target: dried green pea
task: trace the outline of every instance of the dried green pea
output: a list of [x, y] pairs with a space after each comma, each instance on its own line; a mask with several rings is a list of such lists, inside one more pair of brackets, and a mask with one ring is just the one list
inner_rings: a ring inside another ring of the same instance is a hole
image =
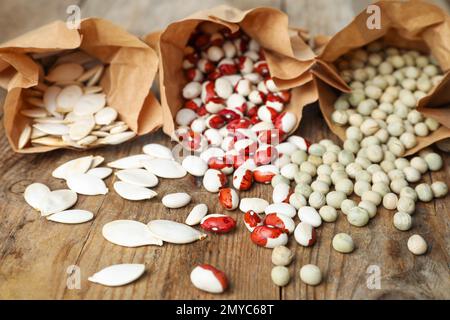
[[315, 180], [311, 185], [312, 190], [315, 191], [319, 192], [323, 194], [325, 194], [329, 192], [329, 185], [324, 182]]
[[345, 169], [346, 173], [352, 178], [356, 178], [355, 177], [358, 172], [363, 170], [361, 166], [358, 164], [354, 162], [348, 164]]
[[416, 192], [419, 200], [423, 202], [428, 202], [432, 200], [433, 198], [433, 193], [431, 188], [428, 184], [424, 183], [423, 183], [416, 186], [415, 189]]
[[418, 196], [416, 191], [412, 188], [408, 186], [402, 188], [399, 195], [401, 197], [408, 197], [412, 199], [414, 200], [412, 201], [416, 201], [418, 200]]
[[421, 122], [420, 122], [414, 125], [414, 131], [416, 135], [420, 137], [424, 137], [429, 135], [429, 130], [425, 123]]
[[331, 166], [326, 164], [324, 164], [320, 165], [317, 169], [317, 174], [320, 175], [320, 174], [331, 175], [332, 171]]
[[326, 195], [326, 201], [327, 205], [335, 208], [336, 209], [340, 208], [341, 206], [342, 201], [346, 199], [347, 197], [345, 193], [340, 191], [332, 191], [327, 194]]
[[390, 183], [390, 180], [388, 176], [385, 172], [381, 171], [376, 171], [372, 176], [372, 182], [373, 184], [378, 183], [383, 183], [387, 185]]
[[331, 151], [326, 151], [322, 157], [322, 160], [324, 164], [326, 164], [330, 165], [338, 160], [336, 159], [338, 158], [336, 153]]
[[429, 170], [433, 171], [437, 171], [441, 169], [443, 165], [443, 161], [441, 156], [439, 154], [432, 152], [430, 152], [424, 156], [424, 160], [425, 160], [428, 166]]
[[428, 165], [426, 161], [423, 158], [419, 157], [415, 157], [410, 160], [410, 165], [414, 168], [416, 169], [422, 174], [426, 173], [428, 170]]
[[388, 172], [388, 177], [389, 177], [391, 181], [397, 179], [405, 179], [405, 175], [402, 170], [398, 169], [395, 169]]
[[408, 214], [404, 212], [396, 212], [393, 217], [393, 223], [395, 227], [396, 228], [401, 231], [406, 231], [410, 229], [412, 225], [412, 217]]
[[340, 126], [343, 126], [347, 124], [348, 122], [348, 117], [347, 113], [343, 110], [336, 110], [332, 113], [331, 117], [332, 121], [336, 124]]
[[410, 149], [416, 146], [417, 144], [417, 140], [416, 136], [412, 133], [408, 132], [404, 132], [399, 138], [400, 141], [402, 142], [406, 149]]
[[356, 181], [354, 185], [354, 190], [355, 194], [361, 197], [364, 193], [370, 190], [371, 190], [371, 186], [369, 182], [361, 180], [360, 181]]
[[336, 191], [340, 191], [344, 193], [348, 196], [350, 196], [353, 192], [353, 182], [349, 179], [342, 179], [338, 181], [337, 182], [335, 185], [335, 189]]
[[325, 153], [326, 149], [323, 145], [316, 143], [315, 144], [311, 144], [308, 150], [309, 154], [312, 155], [318, 156], [320, 157]]
[[344, 170], [336, 170], [335, 172], [334, 170], [330, 176], [333, 183], [334, 184], [335, 184], [340, 180], [349, 178], [348, 177], [348, 176]]
[[333, 171], [345, 171], [345, 167], [340, 163], [339, 162], [335, 162], [331, 164], [331, 167]]
[[447, 195], [448, 191], [448, 187], [446, 183], [441, 181], [436, 181], [431, 184], [431, 187], [434, 197], [437, 198], [445, 197]]
[[413, 183], [418, 182], [421, 178], [421, 174], [418, 170], [411, 166], [404, 168], [403, 171], [405, 175], [407, 181]]
[[[312, 180], [312, 176], [309, 173], [301, 171], [295, 172], [294, 179], [297, 184], [305, 183], [303, 184], [311, 184]], [[289, 180], [285, 178], [285, 179], [289, 181]]]
[[432, 118], [426, 118], [424, 123], [428, 128], [431, 131], [436, 131], [440, 126], [439, 122]]
[[277, 174], [272, 178], [271, 183], [272, 187], [274, 187], [278, 184], [280, 183], [284, 183], [289, 185], [290, 182], [289, 179], [288, 179], [283, 176], [279, 174]]
[[327, 222], [333, 222], [337, 220], [338, 214], [335, 208], [331, 206], [326, 205], [321, 208], [320, 207], [319, 214], [324, 221]]
[[369, 218], [374, 218], [377, 212], [377, 206], [373, 203], [370, 201], [362, 200], [364, 201], [359, 202], [358, 207], [359, 207], [366, 210], [369, 216]]
[[415, 255], [421, 255], [426, 253], [427, 249], [427, 244], [425, 240], [419, 235], [416, 234], [411, 236], [408, 240], [407, 245], [409, 251], [411, 252]]
[[381, 167], [385, 174], [386, 173], [390, 171], [395, 169], [395, 165], [394, 162], [387, 160], [383, 160], [380, 164]]
[[381, 203], [382, 199], [381, 195], [375, 191], [369, 190], [365, 192], [364, 192], [361, 198], [364, 201], [369, 201], [373, 203], [377, 206]]
[[409, 197], [400, 197], [397, 204], [397, 210], [401, 212], [404, 212], [408, 214], [413, 214], [415, 210], [415, 201]]
[[290, 279], [289, 269], [283, 266], [276, 266], [272, 269], [271, 273], [271, 277], [274, 284], [281, 287], [285, 286], [289, 283]]
[[371, 164], [370, 160], [369, 159], [365, 157], [357, 156], [355, 159], [355, 163], [356, 163], [361, 166], [361, 168], [365, 169], [366, 170]]
[[376, 133], [379, 129], [380, 128], [378, 122], [373, 119], [369, 118], [364, 120], [360, 127], [361, 132], [366, 136], [370, 136]]
[[372, 179], [372, 176], [368, 171], [364, 170], [359, 170], [355, 175], [354, 179], [357, 181], [365, 181], [369, 183], [370, 183]]
[[363, 135], [359, 127], [353, 126], [351, 126], [346, 129], [346, 138], [355, 140], [359, 142], [360, 141], [363, 139]]
[[398, 198], [396, 194], [392, 193], [387, 193], [383, 198], [383, 207], [389, 210], [393, 210], [397, 208], [397, 206]]
[[372, 191], [373, 191], [381, 195], [382, 197], [391, 191], [388, 185], [389, 184], [387, 184], [383, 182], [376, 182], [378, 183], [373, 183], [372, 187]]
[[383, 153], [382, 148], [378, 145], [371, 145], [367, 147], [367, 155], [369, 160], [373, 163], [378, 163], [382, 161], [383, 159]]
[[316, 170], [317, 170], [315, 165], [310, 162], [306, 161], [308, 162], [302, 162], [304, 163], [300, 164], [300, 170], [301, 172], [305, 172], [312, 176], [313, 178], [316, 174]]
[[302, 194], [298, 192], [294, 192], [289, 198], [289, 204], [290, 204], [298, 210], [299, 209], [302, 207], [307, 205], [307, 201], [305, 196]]
[[306, 152], [303, 150], [296, 150], [291, 156], [291, 162], [299, 165], [306, 161], [308, 156]]
[[295, 193], [299, 193], [304, 196], [304, 197], [309, 198], [309, 197], [313, 191], [311, 187], [307, 184], [302, 183], [298, 184], [297, 184], [295, 188]]
[[393, 153], [394, 155], [399, 157], [403, 155], [405, 152], [405, 147], [401, 141], [399, 139], [392, 137], [388, 142], [387, 146], [388, 146], [389, 151]]
[[272, 263], [277, 266], [286, 266], [290, 264], [291, 263], [294, 256], [293, 252], [288, 248], [285, 246], [278, 246], [273, 249], [272, 254]]
[[349, 213], [350, 209], [357, 206], [354, 200], [348, 199], [346, 199], [342, 201], [341, 206], [340, 208], [342, 212], [346, 215]]
[[371, 173], [369, 174], [374, 174], [375, 172], [382, 171], [382, 169], [380, 165], [378, 164], [374, 164], [370, 165], [367, 169], [367, 172]]
[[342, 150], [338, 155], [338, 159], [341, 164], [345, 166], [352, 162], [354, 162], [355, 157], [354, 154], [346, 150]]
[[308, 202], [310, 206], [316, 209], [319, 209], [326, 204], [326, 200], [325, 195], [319, 192], [315, 191], [313, 191], [310, 195], [308, 199]]
[[358, 127], [359, 130], [359, 128], [363, 122], [364, 120], [363, 116], [359, 114], [353, 114], [349, 116], [348, 121], [351, 126]]
[[318, 156], [314, 155], [309, 155], [308, 158], [308, 162], [309, 162], [316, 166], [317, 167], [321, 165], [322, 164], [323, 164], [322, 158]]
[[353, 139], [346, 139], [344, 142], [343, 146], [344, 150], [348, 151], [354, 154], [356, 154], [360, 148], [359, 142], [357, 140]]
[[408, 184], [406, 180], [401, 178], [396, 178], [398, 179], [393, 179], [390, 184], [390, 188], [394, 193], [399, 194], [404, 187], [408, 186]]
[[319, 174], [316, 179], [317, 181], [321, 181], [325, 183], [329, 186], [331, 186], [332, 183], [330, 175], [323, 174]]
[[355, 248], [353, 240], [350, 235], [349, 235], [345, 233], [338, 233], [333, 237], [332, 244], [333, 248], [337, 251], [341, 253], [351, 253], [354, 249]]
[[364, 209], [359, 207], [354, 207], [350, 209], [348, 214], [347, 215], [347, 219], [350, 224], [358, 227], [362, 227], [366, 225], [369, 221], [369, 216], [368, 212]]

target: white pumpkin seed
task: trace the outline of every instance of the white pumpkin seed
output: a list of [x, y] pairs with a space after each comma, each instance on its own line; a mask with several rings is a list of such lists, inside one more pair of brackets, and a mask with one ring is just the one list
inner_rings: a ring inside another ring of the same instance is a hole
[[130, 128], [125, 124], [120, 124], [122, 125], [118, 125], [112, 128], [109, 132], [114, 135], [115, 134], [117, 134], [122, 133], [128, 130]]
[[58, 112], [56, 112], [57, 106], [57, 97], [61, 91], [61, 88], [56, 86], [50, 86], [45, 92], [43, 96], [43, 99], [44, 105], [48, 112], [49, 112], [54, 115]]
[[99, 86], [88, 86], [90, 87], [85, 87], [84, 90], [84, 94], [89, 94], [98, 93], [104, 90], [103, 89], [103, 88]]
[[92, 161], [91, 168], [94, 168], [98, 166], [104, 162], [104, 157], [100, 156], [94, 156]]
[[26, 102], [31, 105], [36, 107], [43, 108], [44, 108], [44, 101], [43, 103], [42, 99], [34, 97], [30, 97], [26, 99]]
[[158, 178], [152, 173], [144, 169], [125, 169], [127, 170], [122, 170], [115, 173], [115, 174], [121, 181], [138, 186], [145, 187], [155, 187], [158, 183]]
[[85, 173], [91, 168], [93, 160], [93, 155], [79, 158], [71, 160], [63, 164], [58, 167], [52, 172], [52, 177], [60, 179], [66, 179], [69, 175], [79, 173]]
[[118, 181], [113, 184], [115, 190], [122, 198], [133, 201], [138, 201], [142, 200], [151, 199], [156, 196], [158, 196], [156, 192], [150, 189], [143, 187], [131, 184], [122, 181]]
[[103, 167], [99, 167], [97, 168], [93, 168], [87, 171], [86, 174], [94, 175], [95, 176], [101, 179], [105, 179], [110, 176], [113, 170], [111, 168]]
[[76, 141], [84, 138], [89, 135], [89, 133], [93, 130], [95, 126], [95, 122], [92, 116], [89, 118], [85, 118], [81, 120], [79, 120], [73, 123], [69, 128], [69, 134], [70, 138]]
[[64, 189], [60, 190], [56, 190], [51, 192], [44, 196], [38, 206], [41, 212], [41, 216], [46, 216], [69, 209], [71, 207], [76, 203], [77, 199], [77, 194], [71, 190]]
[[256, 212], [257, 213], [263, 213], [265, 210], [269, 205], [269, 204], [266, 200], [259, 198], [242, 198], [240, 202], [239, 209], [244, 213], [250, 210], [252, 210]]
[[172, 160], [164, 159], [152, 159], [150, 160], [146, 160], [142, 162], [145, 168], [157, 176], [163, 178], [175, 179], [184, 177], [187, 173], [185, 169], [178, 163]]
[[117, 245], [128, 247], [136, 247], [148, 245], [156, 245], [161, 246], [163, 245], [163, 241], [155, 237], [149, 230], [147, 226], [143, 223], [137, 221], [131, 220], [115, 220], [104, 225], [102, 229], [102, 234], [105, 239], [110, 242]]
[[22, 131], [19, 137], [18, 142], [18, 149], [22, 149], [26, 146], [30, 139], [32, 133], [32, 129], [31, 126], [27, 124]]
[[47, 133], [43, 132], [40, 130], [36, 128], [32, 128], [31, 139], [36, 139], [47, 136]]
[[91, 135], [89, 135], [81, 139], [76, 142], [81, 146], [87, 146], [93, 144], [98, 138], [98, 137]]
[[174, 209], [183, 207], [190, 203], [191, 199], [190, 195], [186, 193], [173, 193], [171, 194], [166, 195], [162, 198], [162, 202], [165, 207]]
[[102, 179], [95, 176], [83, 173], [76, 173], [68, 175], [66, 180], [68, 187], [75, 192], [79, 194], [88, 195], [104, 195], [108, 193], [108, 189]]
[[145, 154], [139, 154], [137, 155], [136, 155], [125, 157], [109, 163], [106, 165], [109, 167], [117, 169], [136, 169], [143, 168], [144, 166], [143, 162], [149, 160], [150, 160], [154, 159], [150, 156]]
[[66, 224], [79, 224], [87, 222], [93, 219], [94, 216], [92, 212], [84, 210], [80, 210], [77, 209], [73, 210], [68, 210], [56, 213], [51, 215], [47, 217], [47, 221], [48, 220], [55, 222]]
[[158, 144], [148, 144], [143, 147], [143, 152], [153, 157], [153, 158], [166, 159], [173, 160], [174, 158], [171, 150], [165, 146]]
[[56, 105], [57, 103], [56, 112], [67, 113], [72, 111], [74, 107], [78, 100], [82, 97], [83, 93], [82, 89], [77, 85], [70, 85], [61, 90], [56, 99]]
[[69, 144], [63, 141], [59, 138], [53, 137], [49, 137], [45, 136], [40, 138], [34, 139], [32, 141], [33, 144], [38, 144], [53, 147], [65, 147], [69, 145]]
[[125, 285], [137, 280], [145, 271], [145, 265], [141, 264], [118, 264], [107, 267], [96, 273], [92, 276], [87, 279], [91, 282], [113, 287]]
[[110, 107], [106, 107], [98, 111], [95, 115], [95, 122], [100, 125], [108, 125], [115, 121], [118, 115], [117, 111], [114, 109]]
[[102, 75], [104, 70], [104, 66], [102, 65], [87, 83], [87, 86], [92, 86], [97, 85]]
[[48, 116], [46, 115], [48, 115], [46, 110], [42, 108], [31, 108], [29, 109], [22, 109], [20, 112], [22, 115], [31, 118], [43, 118]]
[[41, 131], [46, 133], [50, 135], [60, 136], [65, 135], [69, 133], [69, 128], [68, 126], [64, 124], [44, 123], [37, 123], [33, 124], [33, 127], [38, 129]]
[[207, 235], [185, 224], [179, 223], [174, 221], [166, 220], [153, 220], [148, 223], [148, 227], [152, 234], [158, 238], [166, 242], [178, 244], [183, 244], [205, 239]]
[[200, 224], [201, 220], [206, 216], [208, 212], [208, 208], [207, 205], [202, 203], [195, 206], [191, 211], [186, 219], [185, 223], [190, 226], [196, 225]]
[[46, 185], [39, 183], [34, 183], [26, 187], [24, 193], [24, 197], [26, 202], [32, 207], [37, 210], [39, 210], [43, 200], [51, 191]]
[[86, 94], [80, 97], [80, 98], [74, 106], [73, 110], [75, 114], [80, 116], [89, 115], [93, 115], [103, 108], [105, 107], [106, 101], [106, 95], [101, 93], [96, 94]]
[[108, 135], [108, 136], [98, 140], [99, 143], [104, 144], [115, 145], [120, 144], [133, 138], [137, 135], [137, 134], [131, 131], [127, 131], [121, 133]]
[[81, 65], [74, 63], [64, 63], [66, 64], [61, 64], [50, 70], [45, 79], [51, 82], [62, 82], [73, 81], [80, 77], [84, 73], [84, 69]]
[[76, 81], [83, 82], [84, 82], [92, 78], [98, 71], [98, 70], [102, 68], [103, 67], [100, 63], [100, 65], [96, 65], [93, 67], [85, 71], [80, 77], [76, 79]]

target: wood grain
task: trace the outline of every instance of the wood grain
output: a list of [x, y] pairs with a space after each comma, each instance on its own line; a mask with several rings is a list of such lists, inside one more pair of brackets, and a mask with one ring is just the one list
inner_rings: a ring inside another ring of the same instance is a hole
[[[398, 299], [403, 298], [450, 299], [449, 255], [450, 247], [449, 197], [418, 205], [414, 218], [414, 228], [407, 232], [398, 232], [392, 225], [392, 213], [382, 209], [366, 228], [356, 228], [349, 225], [342, 214], [335, 224], [326, 224], [319, 229], [319, 241], [313, 248], [301, 248], [291, 236], [289, 245], [295, 252], [295, 261], [290, 267], [292, 281], [286, 288], [279, 289], [270, 282], [271, 250], [259, 248], [252, 244], [242, 221], [242, 214], [237, 211], [230, 214], [239, 222], [236, 231], [226, 236], [211, 235], [205, 240], [189, 245], [165, 245], [161, 247], [152, 246], [132, 249], [115, 246], [102, 238], [101, 229], [104, 224], [115, 219], [134, 219], [144, 222], [158, 218], [171, 219], [182, 222], [192, 207], [197, 203], [206, 202], [211, 212], [222, 212], [215, 197], [203, 189], [200, 180], [189, 177], [180, 180], [164, 181], [155, 189], [159, 194], [158, 199], [141, 202], [132, 202], [121, 199], [112, 191], [106, 196], [92, 197], [80, 196], [76, 208], [93, 210], [96, 219], [83, 225], [67, 226], [46, 221], [24, 203], [22, 192], [28, 184], [35, 181], [46, 183], [53, 189], [66, 187], [64, 182], [51, 177], [51, 172], [57, 165], [90, 152], [57, 151], [41, 155], [19, 155], [12, 152], [5, 137], [4, 127], [0, 127], [0, 182], [0, 299], [43, 299], [231, 299]], [[83, 17], [100, 16], [112, 20], [139, 35], [158, 29], [170, 22], [205, 7], [205, 3], [192, 0], [152, 1], [94, 0], [76, 1], [81, 6]], [[221, 3], [227, 3], [244, 9], [265, 4], [281, 8], [289, 14], [292, 25], [307, 27], [314, 33], [333, 33], [350, 21], [354, 14], [361, 10], [361, 1], [339, 0], [337, 6], [330, 6], [328, 1], [321, 0], [239, 1], [214, 1], [207, 2], [208, 7]], [[0, 12], [1, 42], [55, 19], [65, 19], [65, 8], [71, 1], [42, 0], [31, 2], [26, 0], [10, 1], [0, 0], [0, 6], [7, 9]], [[87, 278], [105, 266], [123, 262], [146, 263], [148, 272], [139, 281], [125, 287], [107, 288], [87, 282]], [[188, 275], [196, 263], [210, 263], [227, 272], [231, 282], [230, 290], [219, 296], [203, 293], [193, 288]], [[131, 154], [139, 154], [144, 143], [156, 142], [170, 146], [170, 140], [159, 132], [124, 145], [96, 150], [95, 154], [104, 156], [109, 161]], [[314, 141], [324, 138], [336, 139], [327, 128], [315, 104], [305, 110], [304, 119], [297, 133]], [[186, 208], [167, 211], [158, 200], [165, 194], [183, 190], [193, 194], [193, 202]], [[324, 282], [318, 287], [309, 287], [301, 283], [298, 274], [300, 267], [308, 263], [318, 264], [324, 274]], [[331, 238], [338, 232], [350, 232], [358, 248], [352, 255], [342, 255], [331, 249]], [[406, 247], [407, 238], [414, 233], [422, 234], [431, 246], [427, 255], [416, 257], [409, 253]], [[68, 277], [67, 267], [77, 265], [81, 271], [81, 289], [69, 290], [66, 285]], [[381, 273], [381, 289], [368, 289], [368, 266], [378, 266]], [[450, 157], [446, 154], [444, 170], [426, 176], [425, 181], [450, 181]], [[242, 193], [241, 196], [257, 196], [270, 200], [272, 190], [270, 186], [258, 185], [249, 192]], [[111, 190], [114, 177], [109, 177], [107, 183]], [[4, 99], [5, 92], [0, 92], [0, 102]]]

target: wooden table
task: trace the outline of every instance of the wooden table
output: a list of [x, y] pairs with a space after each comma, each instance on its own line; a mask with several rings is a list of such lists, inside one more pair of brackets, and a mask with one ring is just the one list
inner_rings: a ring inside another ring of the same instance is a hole
[[[251, 243], [240, 212], [231, 213], [238, 222], [237, 230], [231, 234], [222, 236], [212, 235], [205, 240], [189, 245], [174, 245], [166, 244], [162, 247], [151, 246], [133, 249], [116, 246], [103, 239], [101, 229], [104, 224], [115, 219], [134, 219], [144, 222], [158, 218], [182, 221], [195, 203], [207, 203], [211, 212], [221, 212], [215, 197], [201, 188], [201, 181], [190, 176], [180, 180], [164, 181], [155, 189], [160, 195], [183, 190], [193, 194], [193, 203], [187, 208], [166, 211], [160, 202], [160, 198], [142, 202], [132, 202], [121, 199], [113, 191], [104, 196], [90, 197], [80, 196], [76, 208], [93, 210], [96, 218], [89, 223], [73, 226], [51, 223], [42, 218], [24, 202], [22, 192], [30, 182], [42, 182], [54, 189], [65, 188], [65, 182], [52, 178], [50, 172], [58, 165], [73, 158], [93, 153], [104, 156], [109, 161], [131, 154], [140, 153], [143, 145], [152, 142], [170, 145], [169, 139], [159, 132], [118, 147], [109, 147], [90, 152], [59, 151], [36, 155], [20, 155], [12, 152], [5, 137], [4, 128], [0, 126], [0, 220], [0, 298], [13, 299], [212, 299], [396, 299], [404, 298], [450, 299], [449, 255], [450, 249], [450, 197], [419, 205], [414, 216], [414, 228], [407, 232], [399, 232], [392, 225], [392, 213], [382, 209], [366, 228], [351, 227], [342, 214], [336, 223], [327, 223], [318, 230], [318, 243], [311, 248], [299, 247], [291, 236], [289, 245], [295, 252], [295, 260], [289, 268], [292, 275], [292, 282], [286, 287], [281, 289], [273, 285], [270, 279], [271, 263], [271, 250], [260, 248]], [[64, 19], [67, 4], [78, 3], [81, 7], [83, 16], [101, 16], [122, 25], [138, 35], [163, 27], [167, 23], [199, 9], [201, 5], [195, 0], [150, 1], [142, 0], [127, 1], [123, 0], [51, 1], [14, 1], [0, 0], [0, 28], [2, 41], [55, 19]], [[333, 1], [333, 6], [326, 0], [244, 1], [226, 1], [245, 9], [254, 6], [269, 5], [286, 11], [290, 15], [292, 25], [307, 27], [315, 33], [333, 33], [350, 21], [353, 16], [364, 7], [365, 1]], [[87, 282], [87, 278], [102, 268], [114, 263], [146, 263], [148, 272], [135, 283], [121, 288], [109, 288]], [[196, 263], [210, 263], [227, 272], [232, 286], [225, 294], [216, 296], [200, 292], [191, 285], [188, 274]], [[315, 104], [306, 109], [298, 134], [315, 141], [325, 137], [336, 140], [326, 126]], [[324, 282], [315, 288], [307, 286], [299, 281], [299, 268], [306, 263], [316, 263], [324, 273]], [[346, 232], [352, 235], [357, 247], [356, 251], [349, 255], [339, 254], [331, 248], [331, 239], [337, 232]], [[429, 245], [429, 251], [425, 256], [415, 257], [406, 248], [407, 238], [414, 233], [423, 234]], [[426, 182], [441, 180], [450, 182], [450, 157], [446, 154], [444, 170], [424, 176]], [[244, 195], [271, 198], [271, 187], [258, 185]], [[75, 279], [77, 275], [81, 276], [80, 289], [67, 285], [68, 279]], [[380, 288], [371, 280], [380, 275]], [[223, 2], [218, 0], [210, 0], [209, 7]], [[111, 188], [114, 178], [110, 177], [106, 183]], [[447, 2], [438, 1], [443, 7]]]

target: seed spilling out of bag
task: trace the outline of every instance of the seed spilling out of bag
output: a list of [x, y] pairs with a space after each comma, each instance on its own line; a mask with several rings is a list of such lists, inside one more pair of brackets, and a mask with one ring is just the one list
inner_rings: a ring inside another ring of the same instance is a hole
[[229, 216], [221, 214], [211, 214], [204, 217], [201, 222], [201, 226], [204, 230], [216, 233], [227, 233], [233, 230], [236, 226], [236, 221], [232, 218]]
[[191, 200], [191, 196], [189, 194], [185, 193], [172, 193], [174, 194], [169, 194], [165, 196], [162, 198], [162, 202], [165, 207], [174, 209], [183, 207], [189, 204]]
[[203, 218], [207, 215], [208, 211], [208, 208], [206, 204], [197, 204], [191, 211], [187, 217], [185, 223], [190, 226], [192, 226], [200, 224]]
[[66, 181], [69, 188], [75, 192], [79, 194], [88, 195], [104, 195], [108, 193], [108, 189], [102, 179], [99, 178], [92, 175], [87, 174], [83, 173], [76, 173], [68, 176]]
[[158, 183], [158, 179], [155, 175], [148, 171], [144, 169], [124, 169], [126, 170], [121, 170], [115, 173], [115, 174], [121, 181], [138, 186], [145, 187], [150, 187], [148, 188], [155, 187]]
[[116, 181], [113, 186], [115, 191], [123, 198], [127, 200], [136, 201], [151, 199], [158, 195], [156, 192], [150, 189], [121, 181]]
[[87, 222], [93, 219], [94, 216], [92, 212], [84, 210], [80, 210], [74, 209], [76, 210], [68, 210], [59, 212], [51, 215], [47, 217], [47, 221], [48, 220], [55, 222], [66, 224], [79, 224]]
[[[128, 126], [117, 120], [118, 112], [106, 104], [106, 97], [101, 86], [97, 86], [105, 69], [104, 65], [99, 61], [80, 51], [75, 52], [83, 55], [84, 59], [76, 61], [70, 61], [71, 58], [64, 63], [57, 62], [67, 60], [63, 58], [75, 56], [73, 52], [68, 53], [60, 51], [55, 53], [57, 57], [53, 66], [48, 66], [48, 72], [44, 77], [44, 81], [34, 88], [25, 89], [25, 93], [28, 97], [25, 101], [25, 107], [20, 111], [22, 115], [28, 118], [29, 122], [19, 138], [18, 147], [20, 149], [36, 145], [43, 145], [59, 147], [85, 148], [102, 144], [118, 144], [133, 138], [136, 134], [128, 130]], [[92, 133], [96, 130], [106, 133], [100, 139]], [[29, 133], [31, 127], [39, 131], [41, 136], [34, 135]], [[40, 60], [41, 65], [49, 65], [46, 61]], [[33, 59], [45, 59], [42, 57], [34, 55]], [[43, 93], [40, 95], [33, 95], [35, 91]], [[104, 128], [113, 125], [108, 130]]]
[[184, 224], [169, 220], [154, 220], [149, 222], [147, 226], [153, 235], [158, 238], [166, 242], [177, 244], [184, 244], [193, 242], [199, 240], [206, 239], [207, 235], [185, 224]]
[[105, 239], [110, 242], [117, 245], [128, 247], [136, 247], [148, 245], [156, 245], [161, 246], [163, 245], [163, 241], [153, 235], [145, 224], [137, 221], [129, 220], [115, 220], [104, 225], [102, 229], [102, 234]]
[[228, 280], [225, 273], [212, 266], [207, 264], [203, 264], [198, 266], [193, 269], [190, 275], [191, 281], [195, 287], [203, 291], [211, 293], [223, 293], [228, 287]]
[[105, 268], [96, 273], [87, 279], [91, 282], [113, 287], [125, 285], [135, 281], [143, 275], [145, 271], [145, 265], [141, 264], [117, 264]]

